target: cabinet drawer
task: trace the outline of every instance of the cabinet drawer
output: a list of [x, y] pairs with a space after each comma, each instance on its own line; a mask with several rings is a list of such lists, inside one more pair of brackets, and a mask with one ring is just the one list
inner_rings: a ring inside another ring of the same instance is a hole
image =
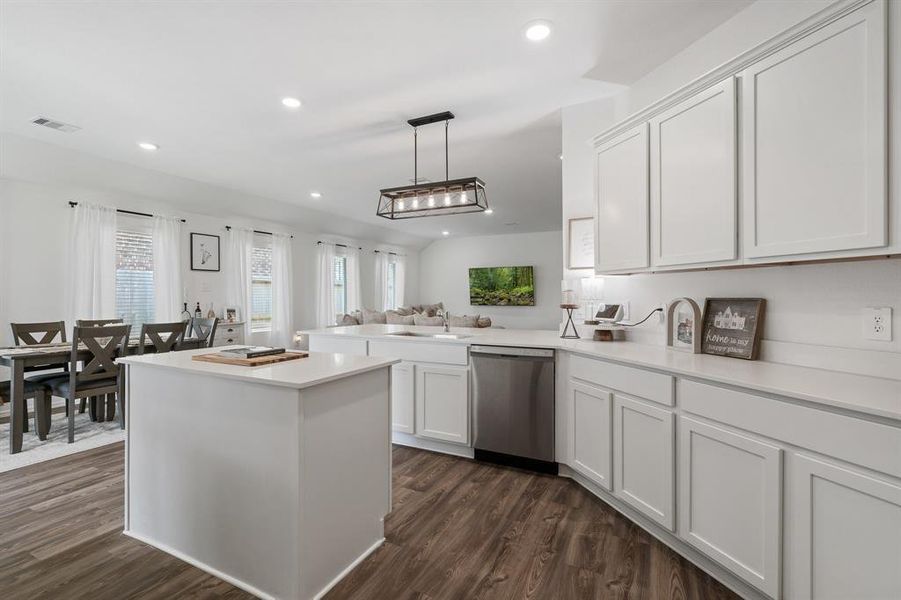
[[679, 403], [683, 410], [794, 445], [805, 448], [901, 478], [901, 428], [895, 427], [792, 403], [684, 379], [680, 379], [678, 386]]
[[570, 361], [571, 367], [571, 376], [586, 381], [612, 389], [670, 406], [674, 404], [673, 382], [674, 378], [668, 375], [620, 365], [600, 360], [577, 356], [572, 356]]
[[370, 339], [369, 344], [369, 355], [390, 358], [398, 358], [409, 361], [458, 365], [468, 365], [468, 349], [466, 345], [386, 340], [382, 339]]

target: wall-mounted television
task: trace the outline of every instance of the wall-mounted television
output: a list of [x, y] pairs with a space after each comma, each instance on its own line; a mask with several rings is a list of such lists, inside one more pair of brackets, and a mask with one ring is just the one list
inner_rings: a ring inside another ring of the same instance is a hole
[[487, 267], [469, 268], [469, 275], [470, 304], [476, 306], [535, 306], [533, 266], [507, 266], [505, 267]]

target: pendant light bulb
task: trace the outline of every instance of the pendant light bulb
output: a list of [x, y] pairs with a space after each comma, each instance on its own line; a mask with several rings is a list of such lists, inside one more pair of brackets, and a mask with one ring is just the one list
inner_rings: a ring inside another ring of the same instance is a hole
[[418, 209], [419, 205], [419, 198], [417, 195], [412, 201], [412, 209]]
[[430, 194], [428, 197], [428, 207], [430, 207], [430, 208], [435, 206], [435, 202], [434, 195]]
[[398, 211], [403, 211], [405, 208], [405, 203], [402, 199], [398, 201]]
[[462, 191], [460, 197], [460, 204], [462, 205], [467, 203], [468, 199], [467, 193], [466, 191]]
[[450, 206], [451, 202], [451, 197], [449, 193], [447, 193], [445, 194], [445, 198], [444, 200], [445, 206]]

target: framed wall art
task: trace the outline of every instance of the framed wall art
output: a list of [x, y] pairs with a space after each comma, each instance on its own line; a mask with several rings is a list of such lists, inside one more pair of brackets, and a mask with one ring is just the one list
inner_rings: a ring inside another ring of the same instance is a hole
[[567, 259], [567, 268], [572, 270], [581, 269], [594, 269], [594, 218], [590, 217], [570, 218], [568, 222]]
[[702, 314], [699, 305], [691, 298], [684, 297], [672, 300], [668, 305], [666, 322], [667, 326], [667, 346], [672, 348], [697, 354], [701, 352], [701, 340], [700, 329], [702, 325]]
[[759, 354], [759, 343], [763, 328], [766, 300], [761, 298], [707, 298], [705, 302], [702, 353], [752, 360], [756, 360]]
[[216, 235], [197, 233], [191, 232], [190, 243], [191, 270], [198, 271], [220, 271], [220, 237]]

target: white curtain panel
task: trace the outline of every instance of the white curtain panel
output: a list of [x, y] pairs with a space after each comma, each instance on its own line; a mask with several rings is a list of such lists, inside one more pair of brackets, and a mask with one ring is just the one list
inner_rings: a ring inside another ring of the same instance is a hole
[[360, 250], [355, 247], [349, 247], [345, 249], [346, 263], [346, 306], [348, 313], [357, 310], [363, 310], [362, 302], [360, 268]]
[[327, 327], [335, 325], [337, 320], [333, 292], [335, 248], [332, 244], [319, 243], [318, 250], [317, 285], [316, 307], [318, 327]]
[[404, 306], [405, 274], [406, 261], [404, 256], [398, 255], [393, 256], [395, 267], [395, 301], [396, 307]]
[[292, 297], [293, 293], [292, 264], [292, 241], [289, 235], [274, 233], [272, 237], [272, 317], [270, 339], [270, 344], [275, 346], [290, 347], [293, 337], [292, 325], [293, 321], [293, 314]]
[[154, 319], [158, 322], [175, 322], [181, 320], [183, 296], [182, 275], [182, 240], [180, 219], [162, 216], [153, 216], [152, 245], [154, 276]]
[[115, 286], [116, 282], [116, 209], [80, 202], [72, 210], [70, 219], [66, 292], [68, 301], [67, 312], [68, 323], [73, 325], [77, 319], [89, 319], [110, 318], [116, 316]]
[[223, 267], [226, 277], [226, 299], [228, 307], [237, 307], [239, 314], [239, 318], [244, 321], [245, 340], [249, 342], [251, 334], [251, 267], [254, 233], [252, 229], [232, 227], [225, 235], [224, 262]]
[[374, 271], [374, 308], [378, 311], [383, 311], [389, 309], [388, 292], [387, 281], [388, 283], [389, 253], [382, 251], [374, 253], [375, 266]]

